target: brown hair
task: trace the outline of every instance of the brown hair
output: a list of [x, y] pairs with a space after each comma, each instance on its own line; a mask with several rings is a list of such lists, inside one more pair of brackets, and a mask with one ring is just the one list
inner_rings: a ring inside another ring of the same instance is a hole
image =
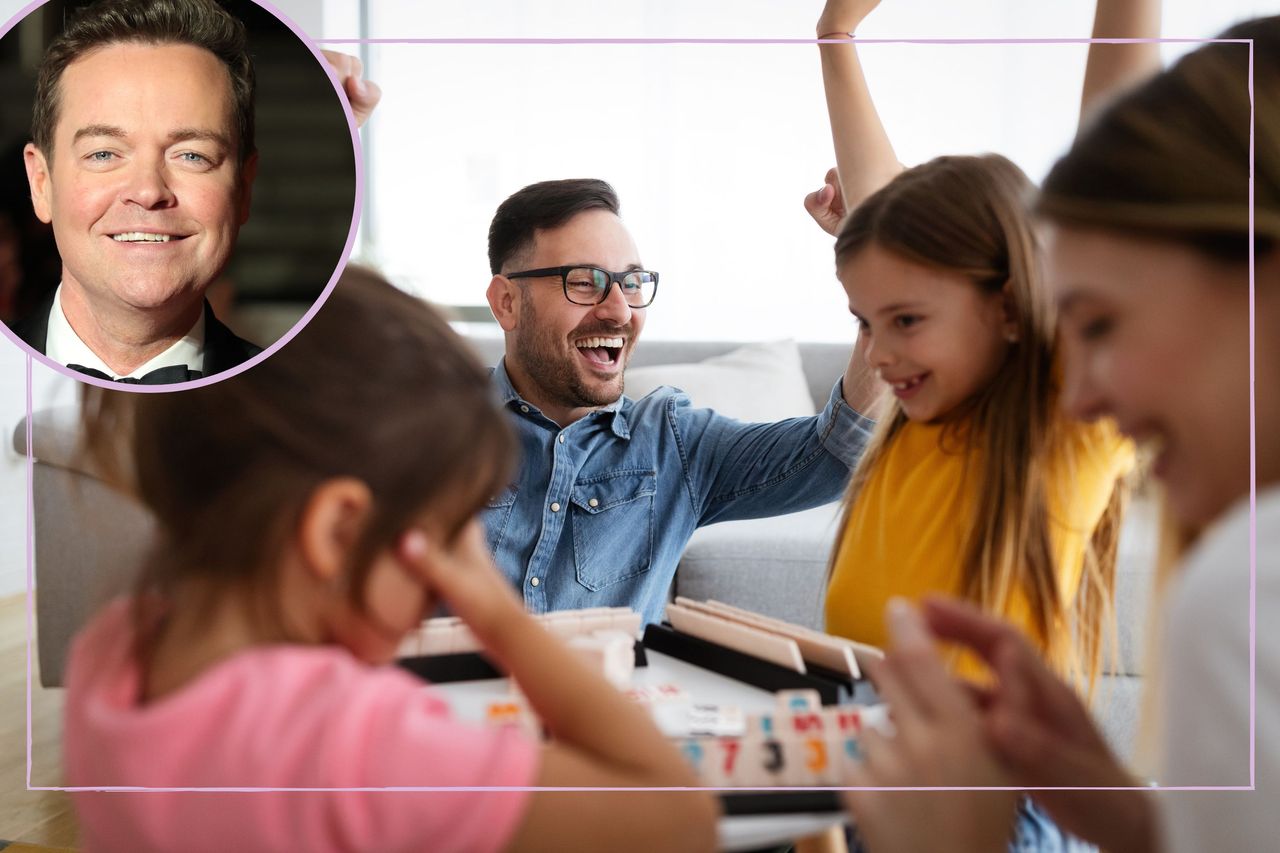
[[247, 50], [244, 25], [213, 0], [102, 0], [81, 10], [49, 45], [38, 71], [31, 132], [34, 143], [46, 156], [51, 156], [60, 103], [59, 83], [63, 73], [70, 64], [101, 48], [114, 44], [135, 43], [155, 45], [188, 44], [208, 50], [220, 60], [228, 72], [234, 125], [236, 129], [240, 164], [255, 151], [254, 107], [256, 82], [253, 65]]
[[578, 214], [589, 210], [602, 209], [617, 215], [620, 209], [618, 197], [610, 184], [600, 179], [563, 179], [536, 183], [523, 188], [504, 200], [495, 213], [488, 232], [488, 254], [492, 274], [497, 275], [511, 258], [529, 250], [538, 230], [557, 228]]
[[493, 405], [487, 372], [437, 312], [368, 271], [349, 267], [325, 304], [302, 331], [273, 356], [245, 372], [211, 385], [177, 392], [142, 394], [83, 386], [83, 453], [113, 482], [133, 492], [158, 520], [158, 544], [135, 583], [140, 656], [145, 659], [152, 601], [163, 605], [178, 584], [192, 579], [219, 591], [248, 587], [263, 604], [257, 616], [268, 628], [279, 629], [279, 615], [270, 611], [279, 559], [313, 490], [329, 478], [354, 477], [369, 485], [375, 508], [352, 552], [346, 577], [352, 602], [363, 608], [364, 581], [372, 559], [424, 511], [433, 511], [451, 538], [506, 483], [514, 445], [504, 418]]
[[[1115, 533], [1124, 491], [1118, 486], [1087, 550], [1081, 589], [1070, 609], [1059, 586], [1047, 515], [1051, 491], [1071, 482], [1078, 428], [1059, 413], [1054, 307], [1042, 279], [1036, 243], [1027, 209], [1032, 184], [1015, 164], [1000, 155], [940, 157], [906, 171], [864, 201], [843, 223], [836, 242], [837, 265], [872, 244], [914, 263], [964, 274], [986, 293], [1007, 293], [1019, 334], [993, 380], [959, 412], [948, 416], [942, 441], [979, 456], [980, 467], [966, 474], [978, 483], [975, 518], [969, 519], [960, 587], [963, 595], [992, 612], [1004, 613], [1015, 591], [1022, 591], [1030, 605], [1033, 639], [1060, 673], [1085, 676], [1091, 687], [1099, 670], [1105, 625], [1109, 625], [1115, 573]], [[898, 402], [890, 400], [852, 477], [844, 498], [843, 530], [861, 491], [908, 419]]]
[[[1035, 209], [1046, 218], [1063, 224], [1125, 232], [1179, 242], [1227, 262], [1248, 261], [1250, 168], [1253, 172], [1253, 210], [1257, 252], [1264, 253], [1280, 245], [1280, 139], [1280, 16], [1245, 22], [1222, 33], [1220, 39], [1252, 39], [1253, 85], [1250, 93], [1249, 44], [1214, 42], [1184, 56], [1173, 67], [1117, 101], [1080, 134], [1067, 154], [1055, 164], [1045, 181]], [[1250, 106], [1253, 110], [1253, 159], [1250, 155]]]

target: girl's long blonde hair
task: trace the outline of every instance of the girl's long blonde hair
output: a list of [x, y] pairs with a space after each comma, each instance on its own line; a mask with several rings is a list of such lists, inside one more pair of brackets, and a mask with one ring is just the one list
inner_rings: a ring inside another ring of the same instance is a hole
[[[1061, 588], [1050, 535], [1049, 507], [1072, 486], [1082, 426], [1071, 422], [1058, 412], [1056, 314], [1043, 282], [1028, 207], [1033, 186], [1019, 168], [1003, 156], [944, 156], [906, 171], [861, 204], [843, 223], [835, 245], [837, 266], [872, 244], [914, 263], [963, 274], [985, 293], [1004, 293], [1017, 326], [1017, 339], [993, 380], [959, 411], [948, 414], [941, 441], [966, 456], [966, 477], [978, 485], [975, 517], [967, 520], [960, 589], [964, 596], [991, 612], [1005, 613], [1015, 593], [1022, 592], [1030, 606], [1032, 638], [1059, 673], [1094, 686], [1107, 634], [1112, 634], [1117, 535], [1125, 494], [1119, 482], [1087, 546], [1080, 591], [1075, 595]], [[845, 495], [841, 529], [846, 527], [858, 496], [908, 418], [898, 402], [890, 399], [879, 414], [877, 429], [853, 474]], [[839, 542], [828, 571], [834, 570]]]

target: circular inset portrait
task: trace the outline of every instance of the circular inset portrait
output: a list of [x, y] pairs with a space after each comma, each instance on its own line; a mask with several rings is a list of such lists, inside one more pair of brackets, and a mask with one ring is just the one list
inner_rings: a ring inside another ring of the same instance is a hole
[[245, 369], [292, 335], [330, 290], [354, 240], [360, 186], [357, 123], [330, 63], [293, 25], [251, 0], [48, 0], [0, 28], [0, 313], [7, 335], [45, 361], [86, 381], [150, 388], [219, 378]]

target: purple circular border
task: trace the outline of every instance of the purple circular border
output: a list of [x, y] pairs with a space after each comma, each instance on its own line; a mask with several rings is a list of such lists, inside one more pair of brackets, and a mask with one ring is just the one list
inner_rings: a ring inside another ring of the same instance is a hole
[[[364, 158], [358, 130], [351, 107], [334, 70], [323, 57], [317, 44], [289, 18], [267, 0], [252, 0], [286, 26], [312, 54], [330, 80], [346, 118], [352, 142], [355, 165], [355, 188], [352, 219], [347, 239], [338, 263], [325, 287], [310, 307], [290, 329], [261, 352], [242, 364], [210, 376], [186, 382], [166, 385], [147, 385], [115, 382], [85, 375], [60, 364], [37, 352], [20, 338], [4, 323], [0, 323], [0, 332], [20, 347], [31, 358], [81, 383], [129, 393], [165, 393], [203, 387], [235, 376], [250, 369], [271, 356], [300, 332], [327, 300], [348, 262], [354, 246], [363, 208], [364, 194]], [[0, 27], [0, 38], [5, 37], [12, 29], [49, 0], [35, 0]]]

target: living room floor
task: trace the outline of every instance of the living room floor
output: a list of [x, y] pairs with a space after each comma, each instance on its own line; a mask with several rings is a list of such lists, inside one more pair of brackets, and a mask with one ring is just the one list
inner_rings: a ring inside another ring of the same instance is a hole
[[[78, 831], [68, 794], [56, 791], [29, 791], [26, 784], [26, 682], [27, 660], [26, 597], [24, 593], [0, 599], [0, 850], [13, 851], [39, 849], [28, 845], [40, 845], [60, 849], [75, 848], [78, 844]], [[32, 786], [53, 786], [61, 784], [61, 720], [64, 692], [60, 689], [45, 689], [38, 684], [38, 672], [33, 672], [32, 701]]]

